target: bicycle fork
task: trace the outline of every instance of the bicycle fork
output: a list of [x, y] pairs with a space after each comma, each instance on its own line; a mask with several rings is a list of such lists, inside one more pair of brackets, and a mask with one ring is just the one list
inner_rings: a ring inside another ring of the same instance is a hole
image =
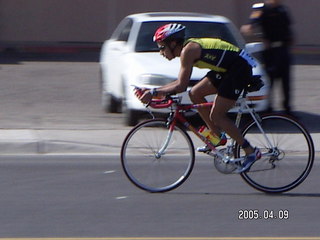
[[172, 114], [171, 113], [167, 120], [168, 133], [165, 140], [162, 145], [160, 149], [156, 152], [155, 153], [155, 157], [156, 159], [160, 159], [165, 153], [167, 148], [168, 147], [173, 135], [174, 128], [176, 124], [175, 120], [173, 120], [174, 118]]
[[164, 155], [167, 148], [171, 140], [173, 133], [173, 129], [169, 129], [167, 136], [162, 146], [159, 151], [155, 153], [155, 157], [156, 159], [160, 159], [162, 155]]

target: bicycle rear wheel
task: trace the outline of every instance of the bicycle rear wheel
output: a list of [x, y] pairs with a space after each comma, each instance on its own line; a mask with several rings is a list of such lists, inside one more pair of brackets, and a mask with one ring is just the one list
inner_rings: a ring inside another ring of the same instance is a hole
[[[303, 126], [290, 116], [273, 114], [261, 117], [261, 126], [265, 133], [265, 135], [261, 133], [257, 124], [253, 121], [248, 124], [243, 130], [244, 137], [254, 146], [259, 147], [262, 153], [262, 158], [255, 162], [250, 169], [250, 170], [241, 174], [242, 178], [251, 186], [261, 191], [269, 193], [279, 193], [291, 190], [296, 187], [304, 181], [310, 172], [313, 165], [314, 157], [314, 147], [312, 139], [309, 133]], [[245, 156], [239, 145], [236, 148], [236, 154], [238, 157]]]
[[176, 188], [182, 184], [189, 176], [193, 168], [195, 159], [194, 146], [189, 136], [184, 129], [176, 125], [172, 131], [168, 129], [166, 120], [157, 119], [153, 119], [144, 122], [133, 128], [126, 137], [122, 146], [121, 153], [121, 161], [124, 172], [131, 182], [138, 187], [149, 192], [165, 192]]

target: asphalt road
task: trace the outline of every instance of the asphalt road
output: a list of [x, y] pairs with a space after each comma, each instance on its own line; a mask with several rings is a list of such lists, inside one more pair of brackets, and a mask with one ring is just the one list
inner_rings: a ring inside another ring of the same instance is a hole
[[[310, 175], [302, 185], [288, 193], [276, 196], [260, 193], [248, 186], [236, 175], [226, 176], [216, 172], [208, 158], [199, 158], [190, 179], [177, 190], [164, 194], [149, 194], [135, 188], [125, 177], [121, 170], [118, 157], [86, 156], [31, 155], [33, 156], [0, 156], [0, 238], [34, 238], [55, 237], [59, 238], [76, 237], [124, 237], [128, 239], [135, 237], [225, 237], [281, 236], [292, 237], [320, 236], [319, 223], [319, 199], [320, 195], [318, 158]], [[42, 55], [36, 56], [26, 54], [1, 58], [0, 73], [1, 86], [0, 91], [0, 129], [56, 129], [75, 130], [90, 129], [103, 130], [123, 127], [121, 114], [105, 114], [100, 108], [99, 81], [99, 67], [96, 61], [97, 55], [86, 54], [78, 56], [62, 55]], [[294, 102], [293, 106], [296, 114], [312, 133], [320, 133], [320, 105], [320, 86], [319, 82], [320, 68], [314, 61], [307, 61], [294, 66]], [[265, 209], [278, 215], [280, 210], [288, 210], [289, 219], [271, 219], [243, 220], [239, 219], [242, 210], [258, 210], [261, 215]]]
[[[144, 238], [154, 237], [163, 238], [178, 237], [182, 238], [219, 237], [308, 237], [319, 236], [319, 199], [320, 195], [319, 176], [315, 172], [320, 170], [318, 165], [308, 179], [300, 186], [289, 193], [278, 195], [268, 195], [258, 192], [243, 182], [239, 175], [224, 175], [217, 172], [207, 157], [198, 159], [191, 177], [180, 187], [172, 192], [161, 194], [150, 194], [138, 189], [128, 181], [122, 172], [118, 157], [45, 156], [4, 157], [0, 157], [0, 187], [1, 191], [0, 204], [0, 238], [40, 238], [53, 237], [57, 238], [84, 237], [96, 238], [103, 237], [121, 237], [131, 239], [135, 237]], [[247, 220], [245, 211], [257, 211], [262, 219]], [[265, 212], [271, 214], [278, 218], [265, 218]]]

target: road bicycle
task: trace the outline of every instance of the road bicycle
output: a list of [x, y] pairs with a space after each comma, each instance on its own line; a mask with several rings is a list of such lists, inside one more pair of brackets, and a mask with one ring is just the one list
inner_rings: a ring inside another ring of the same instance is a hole
[[[187, 112], [200, 108], [213, 106], [213, 102], [198, 104], [181, 104], [181, 97], [169, 96], [164, 99], [153, 99], [149, 106], [157, 109], [170, 108], [170, 113], [167, 119], [160, 119], [154, 118], [143, 122], [137, 125], [129, 132], [124, 141], [121, 150], [121, 163], [124, 171], [129, 180], [139, 188], [149, 192], [167, 192], [180, 186], [191, 174], [195, 161], [195, 153], [194, 144], [188, 132], [192, 132], [210, 147], [210, 151], [205, 152], [212, 157], [215, 168], [220, 172], [226, 174], [235, 174], [236, 170], [240, 168], [245, 156], [244, 152], [234, 140], [228, 137], [228, 143], [222, 147], [214, 147], [208, 139], [201, 135], [185, 116]], [[253, 145], [261, 149], [262, 157], [254, 163], [248, 171], [240, 173], [245, 182], [257, 190], [268, 193], [282, 193], [293, 189], [304, 181], [312, 169], [314, 158], [314, 146], [312, 138], [304, 126], [291, 116], [278, 113], [260, 115], [249, 106], [250, 99], [247, 93], [259, 90], [262, 86], [260, 79], [256, 79], [243, 90], [236, 104], [237, 110], [235, 125], [239, 127], [244, 114], [250, 118], [241, 130], [244, 137]]]

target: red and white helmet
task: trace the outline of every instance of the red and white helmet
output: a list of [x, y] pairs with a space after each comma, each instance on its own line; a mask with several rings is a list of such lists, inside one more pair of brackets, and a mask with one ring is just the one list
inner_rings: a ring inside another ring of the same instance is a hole
[[185, 36], [185, 26], [182, 25], [177, 23], [171, 23], [160, 27], [160, 28], [157, 29], [154, 35], [153, 40], [155, 42], [163, 41], [169, 38], [171, 39], [175, 39], [184, 38]]

